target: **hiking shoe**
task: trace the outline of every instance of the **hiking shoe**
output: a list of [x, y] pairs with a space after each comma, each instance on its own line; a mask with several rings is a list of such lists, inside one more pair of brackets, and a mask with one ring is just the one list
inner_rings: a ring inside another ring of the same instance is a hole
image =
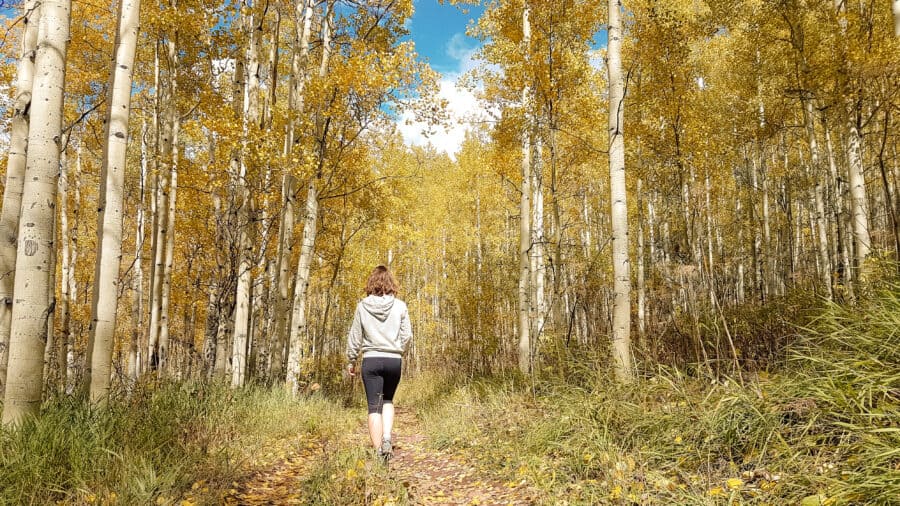
[[392, 456], [392, 445], [390, 439], [384, 439], [379, 450], [379, 454], [383, 457], [385, 461], [389, 460]]

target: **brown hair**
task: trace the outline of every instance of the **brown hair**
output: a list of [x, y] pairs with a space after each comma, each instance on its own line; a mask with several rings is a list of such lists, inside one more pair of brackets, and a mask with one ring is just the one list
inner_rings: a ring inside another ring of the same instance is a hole
[[389, 271], [387, 267], [383, 265], [379, 265], [372, 272], [367, 281], [365, 289], [367, 295], [375, 295], [379, 296], [396, 294], [399, 289], [399, 285], [393, 274]]

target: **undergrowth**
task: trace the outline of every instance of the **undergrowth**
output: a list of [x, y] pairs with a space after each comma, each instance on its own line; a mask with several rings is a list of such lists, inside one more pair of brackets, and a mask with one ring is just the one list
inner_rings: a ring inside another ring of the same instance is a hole
[[303, 491], [303, 503], [311, 505], [328, 505], [339, 506], [401, 504], [407, 504], [409, 500], [407, 489], [392, 475], [387, 466], [374, 459], [370, 448], [346, 443], [336, 445], [335, 451], [327, 453], [322, 460], [300, 484]]
[[[530, 380], [493, 378], [466, 384], [436, 374], [419, 378], [405, 389], [407, 401], [416, 405], [433, 446], [462, 449], [487, 468], [501, 469], [509, 480], [525, 479], [541, 492], [547, 504], [896, 504], [900, 499], [900, 291], [896, 287], [853, 307], [829, 306], [804, 329], [792, 329], [801, 335], [789, 349], [789, 358], [776, 373], [761, 372], [737, 378], [704, 379], [686, 376], [675, 369], [659, 368], [630, 385], [617, 385], [604, 373], [592, 372], [590, 364], [573, 365], [578, 377]], [[448, 382], [456, 386], [443, 396], [436, 395]]]
[[281, 389], [267, 390], [251, 387], [235, 391], [224, 385], [207, 383], [148, 383], [139, 386], [129, 395], [115, 395], [105, 408], [91, 408], [78, 399], [62, 397], [50, 401], [43, 407], [40, 419], [31, 419], [17, 429], [0, 429], [0, 504], [100, 503], [105, 504], [172, 504], [193, 487], [196, 496], [216, 498], [264, 458], [259, 452], [263, 445], [274, 440], [307, 437], [331, 437], [334, 433], [346, 431], [349, 417], [334, 403], [316, 397], [294, 402]]

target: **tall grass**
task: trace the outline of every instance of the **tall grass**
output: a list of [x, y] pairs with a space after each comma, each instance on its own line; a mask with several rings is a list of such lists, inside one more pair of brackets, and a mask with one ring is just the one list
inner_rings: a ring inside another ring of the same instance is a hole
[[420, 413], [434, 445], [465, 450], [487, 467], [498, 468], [510, 479], [526, 479], [544, 493], [545, 503], [594, 504], [898, 504], [900, 499], [900, 291], [896, 287], [853, 307], [827, 306], [806, 329], [790, 329], [801, 336], [789, 349], [789, 359], [773, 372], [744, 375], [743, 381], [688, 378], [675, 369], [659, 368], [657, 372], [629, 386], [614, 384], [603, 371], [591, 373], [588, 366], [569, 366], [584, 373], [578, 378], [536, 380], [533, 388], [521, 388], [520, 382], [491, 379], [460, 386], [441, 398], [429, 394], [445, 381], [433, 376], [421, 379], [405, 391], [423, 390]]
[[168, 383], [160, 385], [143, 385], [127, 396], [115, 396], [105, 408], [95, 409], [78, 400], [67, 398], [54, 399], [44, 406], [40, 418], [28, 421], [16, 429], [3, 429], [0, 433], [0, 504], [91, 503], [147, 504], [173, 502], [195, 482], [203, 483], [209, 496], [214, 496], [242, 476], [264, 442], [282, 438], [297, 438], [311, 434], [319, 436], [346, 429], [347, 416], [333, 403], [319, 399], [293, 401], [283, 391], [252, 388], [232, 390], [223, 385], [200, 383]]

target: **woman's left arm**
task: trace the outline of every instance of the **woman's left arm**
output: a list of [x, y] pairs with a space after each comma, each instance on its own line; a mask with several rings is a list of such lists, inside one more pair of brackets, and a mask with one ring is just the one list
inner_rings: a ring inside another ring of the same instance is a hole
[[404, 351], [407, 349], [409, 341], [412, 339], [412, 333], [408, 309], [404, 309], [404, 310], [401, 316], [400, 325], [400, 329], [399, 336], [401, 345]]
[[357, 306], [351, 326], [348, 335], [346, 356], [350, 364], [353, 365], [358, 357], [361, 348], [363, 343], [363, 335], [359, 312], [359, 306]]

